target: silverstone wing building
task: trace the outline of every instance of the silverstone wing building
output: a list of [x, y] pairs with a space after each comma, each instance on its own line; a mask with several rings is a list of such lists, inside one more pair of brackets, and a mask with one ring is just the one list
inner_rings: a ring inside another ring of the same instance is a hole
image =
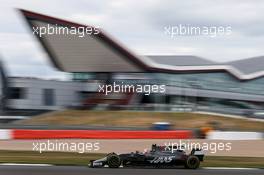
[[[166, 93], [162, 94], [152, 94], [148, 96], [137, 94], [135, 99], [130, 101], [133, 107], [144, 106], [158, 106], [158, 109], [177, 110], [183, 106], [194, 110], [203, 110], [230, 113], [246, 114], [264, 109], [264, 56], [223, 63], [219, 64], [199, 57], [186, 55], [168, 56], [161, 55], [145, 56], [139, 56], [111, 37], [104, 31], [100, 29], [99, 35], [88, 35], [84, 37], [79, 37], [75, 35], [43, 35], [42, 37], [36, 36], [45, 50], [48, 54], [54, 66], [59, 70], [72, 73], [73, 77], [73, 83], [83, 83], [83, 86], [89, 86], [89, 82], [101, 80], [108, 81], [123, 82], [131, 84], [135, 83], [144, 84], [162, 84], [166, 85]], [[41, 27], [49, 25], [67, 27], [88, 27], [83, 25], [24, 10], [21, 11], [32, 31], [33, 27]], [[84, 88], [74, 90], [79, 94], [87, 95], [92, 99], [94, 91], [90, 91]], [[103, 103], [102, 100], [97, 101], [97, 103]], [[125, 98], [131, 97], [128, 94]]]

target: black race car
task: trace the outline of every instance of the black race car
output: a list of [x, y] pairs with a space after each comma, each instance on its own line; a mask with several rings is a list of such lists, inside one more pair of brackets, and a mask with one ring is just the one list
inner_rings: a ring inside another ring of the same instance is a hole
[[144, 153], [138, 152], [138, 151], [126, 154], [122, 154], [110, 153], [106, 157], [96, 160], [91, 160], [89, 166], [89, 167], [93, 168], [106, 167], [113, 168], [117, 168], [121, 166], [126, 167], [148, 167], [165, 168], [170, 167], [170, 168], [182, 165], [186, 168], [191, 169], [197, 169], [200, 165], [200, 161], [203, 161], [204, 157], [202, 150], [197, 149], [193, 149], [190, 154], [186, 154], [186, 152], [181, 149], [170, 146], [158, 146], [153, 144], [151, 150]]

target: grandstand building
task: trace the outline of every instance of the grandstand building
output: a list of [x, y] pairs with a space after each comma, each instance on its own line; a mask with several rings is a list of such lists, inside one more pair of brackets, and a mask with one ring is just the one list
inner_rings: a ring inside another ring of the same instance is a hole
[[[51, 35], [45, 34], [41, 37], [35, 35], [44, 49], [48, 54], [54, 66], [59, 70], [72, 73], [73, 77], [70, 84], [54, 87], [55, 91], [49, 90], [44, 91], [48, 94], [59, 94], [62, 87], [67, 87], [71, 92], [65, 90], [65, 94], [72, 94], [66, 98], [71, 100], [60, 99], [63, 101], [68, 101], [67, 104], [58, 102], [50, 103], [57, 104], [57, 108], [68, 106], [74, 103], [78, 103], [89, 106], [98, 106], [103, 105], [125, 107], [131, 109], [169, 110], [176, 111], [187, 110], [220, 112], [232, 114], [253, 115], [260, 113], [264, 110], [264, 58], [263, 56], [222, 63], [213, 62], [203, 58], [189, 55], [163, 55], [141, 56], [134, 53], [111, 37], [100, 29], [99, 34], [80, 37], [73, 35]], [[151, 84], [166, 85], [166, 92], [161, 94], [155, 93], [148, 96], [141, 94], [116, 94], [106, 97], [96, 91], [96, 88], [88, 88], [90, 85], [94, 87], [101, 83], [113, 83], [111, 82], [133, 84]], [[68, 27], [88, 27], [83, 25], [24, 10], [21, 11], [30, 27], [44, 27], [50, 25]], [[53, 82], [49, 87], [53, 87]]]

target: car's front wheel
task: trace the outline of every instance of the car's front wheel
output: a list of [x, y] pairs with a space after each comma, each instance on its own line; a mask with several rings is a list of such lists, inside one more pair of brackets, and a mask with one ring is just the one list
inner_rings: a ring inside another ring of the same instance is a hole
[[185, 164], [185, 167], [189, 169], [195, 169], [199, 168], [200, 165], [200, 161], [198, 157], [196, 156], [195, 156], [192, 155], [188, 157]]
[[111, 168], [117, 168], [121, 165], [121, 161], [119, 156], [117, 154], [113, 153], [111, 155], [110, 153], [107, 157], [107, 163], [110, 169]]

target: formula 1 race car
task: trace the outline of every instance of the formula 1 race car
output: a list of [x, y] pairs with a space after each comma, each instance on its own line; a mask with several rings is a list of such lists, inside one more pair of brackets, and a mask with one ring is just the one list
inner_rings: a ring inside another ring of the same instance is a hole
[[204, 157], [204, 153], [199, 149], [192, 149], [191, 153], [187, 154], [183, 149], [179, 149], [171, 146], [158, 146], [154, 143], [150, 151], [146, 151], [145, 153], [138, 152], [138, 151], [126, 154], [122, 154], [110, 153], [106, 157], [96, 160], [91, 160], [89, 166], [89, 167], [93, 168], [106, 167], [113, 168], [117, 168], [121, 166], [126, 167], [144, 167], [165, 168], [170, 168], [182, 165], [186, 168], [191, 169], [197, 169], [200, 165], [200, 161], [203, 161]]

